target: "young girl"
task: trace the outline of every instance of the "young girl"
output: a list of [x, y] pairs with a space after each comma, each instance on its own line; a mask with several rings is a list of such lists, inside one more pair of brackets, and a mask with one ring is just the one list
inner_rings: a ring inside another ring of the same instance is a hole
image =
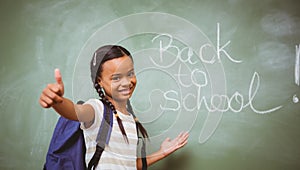
[[[51, 107], [62, 116], [69, 119], [80, 121], [83, 130], [86, 146], [86, 164], [97, 169], [142, 169], [142, 158], [137, 157], [137, 142], [138, 144], [137, 130], [141, 132], [144, 138], [149, 137], [146, 131], [137, 119], [133, 116], [133, 112], [129, 100], [135, 88], [137, 82], [134, 70], [133, 60], [131, 55], [124, 47], [113, 45], [108, 45], [99, 48], [94, 54], [90, 64], [91, 76], [95, 88], [99, 95], [100, 99], [90, 99], [81, 105], [75, 104], [70, 100], [64, 97], [64, 86], [60, 72], [57, 68], [55, 74], [56, 83], [50, 84], [44, 89], [40, 97], [39, 102], [42, 107], [47, 108]], [[168, 138], [163, 141], [158, 151], [146, 157], [146, 164], [148, 166], [164, 158], [185, 145], [186, 145], [189, 134], [186, 132], [180, 134], [172, 140]], [[104, 105], [111, 109], [114, 115], [112, 129], [109, 142], [99, 159], [93, 157], [98, 150], [96, 139], [103, 115]]]

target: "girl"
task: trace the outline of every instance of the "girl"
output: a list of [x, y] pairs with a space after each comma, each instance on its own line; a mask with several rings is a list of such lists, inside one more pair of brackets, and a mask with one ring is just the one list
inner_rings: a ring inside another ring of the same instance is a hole
[[[84, 135], [86, 147], [86, 165], [90, 163], [89, 168], [93, 167], [97, 169], [142, 169], [142, 158], [137, 158], [137, 142], [138, 144], [137, 129], [146, 139], [148, 135], [146, 131], [137, 119], [133, 116], [133, 112], [129, 100], [136, 86], [137, 81], [135, 75], [132, 56], [126, 49], [120, 46], [112, 45], [108, 45], [99, 48], [94, 54], [90, 63], [91, 77], [95, 88], [99, 95], [100, 99], [90, 99], [82, 105], [75, 104], [70, 100], [64, 97], [64, 86], [60, 72], [57, 68], [55, 71], [55, 76], [56, 82], [47, 86], [43, 91], [40, 97], [39, 102], [42, 107], [47, 108], [51, 107], [62, 116], [69, 119], [80, 121]], [[104, 105], [109, 107], [114, 115], [111, 136], [108, 144], [101, 155], [101, 159], [92, 157], [99, 149], [96, 145], [96, 139], [103, 115], [103, 111]], [[146, 157], [147, 167], [169, 155], [186, 144], [189, 136], [187, 132], [179, 134], [176, 138], [172, 140], [168, 138], [163, 141], [158, 151]]]

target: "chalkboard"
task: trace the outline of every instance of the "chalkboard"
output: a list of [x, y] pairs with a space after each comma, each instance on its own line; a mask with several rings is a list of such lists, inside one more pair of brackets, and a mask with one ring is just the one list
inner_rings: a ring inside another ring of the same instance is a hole
[[241, 0], [214, 1], [210, 0], [184, 1], [180, 0], [166, 1], [114, 1], [102, 0], [46, 1], [28, 0], [17, 2], [5, 0], [0, 2], [1, 23], [0, 32], [0, 73], [1, 77], [0, 90], [1, 123], [0, 138], [0, 169], [42, 169], [48, 147], [58, 116], [53, 109], [42, 109], [38, 103], [39, 96], [43, 88], [54, 80], [54, 68], [60, 68], [65, 85], [65, 96], [75, 101], [82, 100], [97, 96], [90, 80], [89, 63], [93, 53], [99, 47], [106, 44], [118, 44], [127, 48], [133, 56], [138, 83], [132, 99], [133, 109], [150, 134], [150, 141], [147, 146], [148, 154], [157, 149], [164, 138], [176, 136], [180, 131], [189, 131], [190, 137], [187, 146], [165, 159], [150, 167], [149, 169], [229, 169], [262, 169], [266, 170], [300, 169], [300, 110], [300, 2], [296, 0], [255, 0], [251, 1]]

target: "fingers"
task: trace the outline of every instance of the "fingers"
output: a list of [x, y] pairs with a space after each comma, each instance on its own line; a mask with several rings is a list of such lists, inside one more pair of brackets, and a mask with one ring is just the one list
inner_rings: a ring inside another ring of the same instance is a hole
[[43, 90], [39, 100], [40, 105], [45, 108], [48, 108], [52, 106], [57, 103], [61, 103], [63, 101], [63, 97], [62, 97], [64, 93], [64, 85], [63, 83], [61, 74], [59, 69], [55, 69], [54, 74], [54, 78], [55, 76], [56, 83], [50, 84], [48, 84], [46, 88]]
[[163, 142], [161, 146], [161, 150], [163, 151], [164, 156], [166, 156], [172, 153], [178, 149], [186, 145], [188, 141], [189, 133], [187, 132], [181, 132], [179, 135], [172, 140], [170, 138], [166, 138]]
[[182, 141], [187, 140], [189, 136], [189, 133], [187, 132], [182, 132], [173, 140]]
[[188, 140], [189, 134], [188, 132], [182, 132], [172, 141], [176, 142], [176, 147], [179, 148], [180, 148], [187, 144]]
[[63, 100], [62, 96], [60, 94], [60, 89], [59, 85], [55, 83], [56, 84], [48, 84], [46, 88], [43, 90], [39, 100], [40, 105], [45, 108], [48, 108], [52, 106], [57, 103], [61, 103]]

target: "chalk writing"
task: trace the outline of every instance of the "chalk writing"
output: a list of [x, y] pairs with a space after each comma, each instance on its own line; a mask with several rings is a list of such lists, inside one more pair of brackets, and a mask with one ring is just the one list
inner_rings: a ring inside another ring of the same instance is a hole
[[[173, 39], [172, 35], [168, 34], [159, 34], [152, 39], [152, 43], [153, 43], [158, 39], [162, 37], [167, 38], [169, 42], [164, 42], [163, 39], [159, 40], [159, 61], [157, 62], [151, 57], [150, 59], [155, 66], [162, 68], [168, 68], [173, 66], [178, 60], [184, 63], [192, 64], [193, 65], [199, 62], [193, 60], [194, 54], [194, 50], [190, 47], [185, 47], [181, 49], [175, 45], [173, 43]], [[206, 43], [200, 46], [198, 55], [202, 63], [210, 64], [214, 64], [216, 61], [220, 62], [221, 62], [221, 53], [223, 53], [227, 59], [234, 63], [239, 63], [243, 62], [241, 60], [237, 60], [230, 56], [230, 55], [225, 49], [230, 43], [230, 41], [228, 41], [222, 46], [220, 46], [220, 27], [218, 22], [217, 33], [217, 46], [216, 44], [217, 50], [216, 48], [217, 54], [217, 60], [216, 60], [216, 56], [205, 56], [205, 50], [209, 50], [209, 48], [215, 48], [210, 44]], [[165, 64], [167, 65], [161, 65], [164, 64], [164, 53], [167, 52], [172, 49], [176, 51], [176, 58], [170, 63]], [[182, 55], [184, 51], [187, 51], [187, 56], [185, 60], [184, 57], [186, 57]], [[205, 57], [212, 57], [209, 59], [205, 59]]]
[[300, 75], [300, 44], [297, 46], [296, 44], [296, 52], [295, 67], [295, 82], [299, 87], [300, 83], [299, 81]]
[[[259, 73], [255, 72], [254, 73], [249, 84], [247, 102], [244, 96], [240, 92], [236, 91], [235, 93], [230, 96], [223, 94], [212, 94], [210, 99], [206, 96], [202, 95], [202, 91], [204, 87], [208, 86], [208, 80], [206, 72], [197, 68], [193, 69], [190, 74], [182, 74], [181, 71], [182, 65], [179, 63], [178, 72], [173, 76], [177, 77], [180, 86], [185, 88], [192, 87], [196, 87], [197, 92], [183, 94], [183, 98], [178, 99], [179, 93], [173, 89], [164, 92], [164, 96], [165, 100], [175, 104], [171, 106], [164, 106], [160, 105], [160, 109], [168, 111], [178, 111], [182, 108], [187, 111], [192, 111], [199, 110], [203, 106], [210, 112], [224, 112], [231, 111], [237, 113], [242, 111], [245, 107], [250, 107], [253, 112], [260, 114], [270, 113], [275, 111], [281, 108], [283, 106], [277, 106], [273, 108], [262, 110], [260, 110], [254, 106], [253, 102], [260, 86], [260, 77]], [[195, 56], [193, 53], [194, 50], [190, 47], [185, 47], [181, 49], [177, 46], [173, 44], [173, 39], [172, 35], [168, 34], [162, 34], [155, 36], [152, 40], [153, 43], [163, 36], [166, 39], [159, 39], [159, 61], [150, 56], [150, 59], [155, 66], [161, 68], [170, 68], [178, 62], [188, 64], [196, 64]], [[237, 60], [231, 57], [229, 53], [224, 48], [229, 45], [230, 41], [226, 42], [224, 46], [220, 46], [220, 31], [218, 23], [217, 36], [217, 59], [215, 55], [209, 59], [204, 59], [203, 52], [204, 48], [213, 48], [211, 44], [205, 44], [200, 47], [198, 55], [202, 63], [210, 64], [214, 64], [216, 62], [221, 62], [221, 53], [223, 53], [225, 57], [233, 63], [241, 63], [241, 60]], [[164, 54], [172, 49], [176, 51], [175, 56], [177, 57], [171, 61], [164, 60]], [[196, 101], [196, 105], [192, 107], [187, 105], [187, 100], [190, 99]], [[189, 78], [191, 83], [184, 83], [182, 79], [183, 78]], [[187, 56], [182, 56], [183, 51], [187, 50]], [[235, 108], [233, 106], [234, 102]], [[167, 42], [164, 40], [167, 39]]]
[[[172, 107], [160, 106], [162, 110], [167, 110], [178, 111], [182, 106], [184, 110], [191, 111], [199, 110], [203, 104], [205, 108], [210, 112], [214, 112], [218, 111], [223, 112], [231, 111], [237, 113], [242, 111], [245, 107], [250, 107], [253, 112], [260, 114], [270, 113], [275, 111], [281, 108], [283, 106], [278, 106], [270, 109], [264, 110], [259, 110], [254, 106], [253, 102], [260, 86], [260, 77], [258, 73], [254, 72], [249, 86], [248, 95], [248, 102], [245, 102], [245, 97], [237, 91], [231, 96], [221, 94], [213, 94], [209, 100], [207, 96], [202, 96], [202, 89], [208, 85], [207, 77], [206, 73], [198, 69], [194, 69], [191, 74], [192, 84], [188, 85], [184, 84], [179, 80], [179, 84], [186, 87], [189, 86], [193, 86], [193, 85], [197, 87], [197, 95], [190, 93], [184, 94], [183, 99], [179, 100], [174, 97], [170, 97], [168, 94], [173, 94], [178, 97], [178, 92], [174, 90], [169, 90], [164, 92], [165, 100], [172, 102], [176, 102], [176, 106]], [[195, 74], [199, 74], [203, 75], [203, 83], [195, 82], [193, 78]], [[186, 101], [190, 98], [197, 101], [196, 106], [192, 107], [187, 107]], [[239, 104], [239, 108], [233, 108], [233, 103]], [[220, 103], [225, 103], [225, 106], [224, 106]]]
[[299, 98], [295, 95], [293, 95], [293, 101], [294, 103], [298, 103], [299, 102]]
[[[299, 87], [300, 83], [299, 79], [300, 77], [300, 44], [297, 46], [296, 44], [296, 51], [295, 66], [295, 82]], [[299, 97], [298, 99], [297, 95], [294, 95], [293, 97], [293, 101], [294, 103], [298, 103], [299, 101]]]
[[220, 60], [220, 52], [223, 52], [229, 60], [235, 63], [239, 63], [243, 61], [233, 59], [227, 52], [227, 51], [224, 50], [225, 47], [230, 44], [231, 41], [229, 41], [224, 45], [220, 48], [220, 25], [221, 24], [217, 23], [217, 52], [219, 62]]

